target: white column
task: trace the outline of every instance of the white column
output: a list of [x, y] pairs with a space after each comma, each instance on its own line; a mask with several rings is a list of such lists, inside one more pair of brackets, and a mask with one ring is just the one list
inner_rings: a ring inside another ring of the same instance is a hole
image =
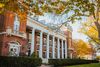
[[31, 55], [34, 51], [34, 41], [35, 33], [35, 29], [33, 27], [32, 31], [32, 35], [31, 44]]
[[52, 49], [53, 53], [53, 60], [55, 57], [55, 37], [53, 35], [53, 51]]
[[42, 42], [43, 36], [43, 32], [40, 32], [40, 46], [39, 53], [39, 57], [42, 58]]
[[66, 44], [67, 41], [65, 39], [65, 58], [67, 58], [67, 42]]
[[47, 36], [47, 58], [49, 58], [49, 33]]
[[60, 42], [58, 37], [58, 55], [57, 53], [58, 57], [59, 59], [60, 57], [60, 45], [59, 41]]
[[62, 41], [62, 60], [64, 57], [64, 51], [63, 40]]

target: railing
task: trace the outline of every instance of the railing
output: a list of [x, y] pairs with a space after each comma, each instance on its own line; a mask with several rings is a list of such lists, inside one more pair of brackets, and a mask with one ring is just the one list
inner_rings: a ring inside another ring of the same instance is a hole
[[26, 33], [17, 31], [15, 30], [10, 29], [12, 28], [7, 28], [6, 30], [6, 34], [11, 35], [18, 36], [19, 37], [26, 38]]

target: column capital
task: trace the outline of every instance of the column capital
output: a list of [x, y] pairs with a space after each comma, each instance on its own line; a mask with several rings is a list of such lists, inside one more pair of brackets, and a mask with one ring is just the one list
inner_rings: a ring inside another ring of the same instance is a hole
[[58, 40], [61, 38], [57, 37]]
[[43, 33], [43, 31], [40, 31], [40, 33]]
[[55, 38], [54, 34], [53, 37], [54, 38]]
[[35, 30], [34, 26], [33, 28], [32, 26], [32, 30]]
[[64, 39], [61, 39], [61, 41], [64, 41]]
[[50, 35], [50, 33], [47, 33], [47, 35]]

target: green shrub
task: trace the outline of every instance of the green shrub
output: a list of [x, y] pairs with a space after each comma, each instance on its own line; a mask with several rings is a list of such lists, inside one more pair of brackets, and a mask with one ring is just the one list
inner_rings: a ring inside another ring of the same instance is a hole
[[50, 65], [54, 65], [54, 67], [59, 66], [67, 66], [72, 65], [85, 64], [94, 63], [98, 63], [98, 61], [96, 60], [89, 60], [77, 59], [49, 59], [49, 63]]
[[31, 58], [39, 58], [39, 54], [38, 56], [34, 51], [31, 56]]
[[41, 65], [42, 61], [40, 58], [36, 58], [24, 57], [10, 57], [4, 56], [0, 56], [0, 67], [36, 67]]

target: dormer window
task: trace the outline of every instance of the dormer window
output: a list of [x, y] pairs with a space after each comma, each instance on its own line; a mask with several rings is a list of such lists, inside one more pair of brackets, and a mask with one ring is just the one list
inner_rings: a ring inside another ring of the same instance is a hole
[[18, 16], [16, 14], [14, 21], [14, 33], [18, 33], [19, 32], [20, 22]]

